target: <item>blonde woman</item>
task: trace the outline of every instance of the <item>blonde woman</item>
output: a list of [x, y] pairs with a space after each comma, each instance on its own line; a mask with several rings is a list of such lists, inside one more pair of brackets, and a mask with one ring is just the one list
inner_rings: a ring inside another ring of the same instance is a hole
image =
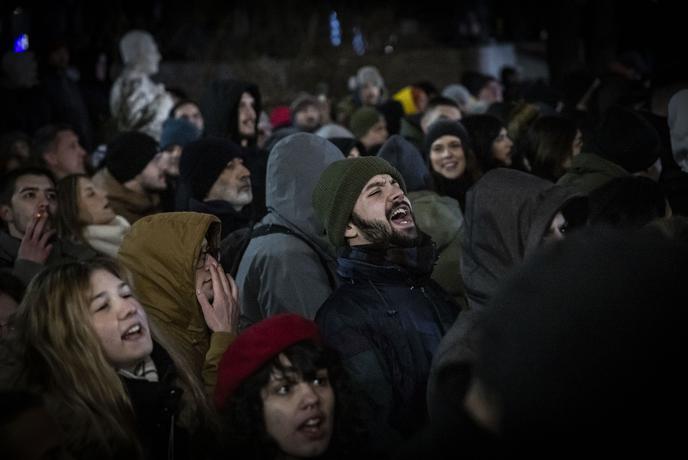
[[74, 458], [202, 458], [210, 447], [206, 438], [212, 433], [214, 417], [200, 384], [175, 355], [168, 352], [163, 340], [155, 334], [140, 303], [132, 294], [125, 272], [111, 259], [95, 259], [87, 262], [75, 262], [48, 268], [34, 278], [16, 315], [15, 335], [3, 354], [3, 372], [13, 388], [26, 389], [44, 395], [49, 410], [67, 436], [67, 449]]

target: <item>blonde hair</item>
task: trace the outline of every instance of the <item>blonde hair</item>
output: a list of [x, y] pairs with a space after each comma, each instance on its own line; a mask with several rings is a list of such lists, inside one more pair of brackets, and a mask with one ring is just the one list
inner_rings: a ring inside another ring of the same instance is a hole
[[[97, 444], [107, 450], [100, 455], [120, 454], [122, 449], [130, 449], [135, 456], [142, 456], [134, 429], [134, 411], [126, 389], [115, 369], [109, 362], [93, 326], [89, 307], [91, 294], [90, 277], [95, 270], [105, 270], [123, 280], [129, 281], [128, 273], [112, 259], [99, 258], [89, 261], [68, 263], [45, 269], [33, 279], [27, 289], [27, 294], [18, 309], [16, 320], [16, 338], [22, 357], [20, 380], [32, 387], [38, 387], [56, 400], [59, 406], [75, 417], [79, 417], [94, 432]], [[213, 420], [210, 407], [200, 385], [189, 371], [187, 366], [176, 357], [171, 355], [184, 390], [184, 420]], [[164, 342], [153, 332], [153, 337], [165, 350]]]
[[92, 326], [89, 309], [90, 277], [92, 271], [101, 268], [108, 270], [107, 264], [93, 264], [69, 263], [44, 270], [35, 277], [27, 288], [27, 293], [16, 314], [16, 337], [19, 351], [23, 353], [20, 379], [31, 388], [37, 387], [59, 406], [58, 412], [64, 411], [70, 418], [69, 423], [82, 422], [96, 439], [84, 440], [105, 449], [103, 457], [113, 456], [123, 445], [140, 452], [133, 429], [133, 410], [125, 389], [115, 370], [108, 361], [95, 331]]

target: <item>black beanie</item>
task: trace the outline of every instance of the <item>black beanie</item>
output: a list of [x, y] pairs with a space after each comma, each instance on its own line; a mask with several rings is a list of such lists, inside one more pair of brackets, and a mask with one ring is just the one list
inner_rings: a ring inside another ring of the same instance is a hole
[[180, 180], [184, 182], [190, 187], [191, 197], [199, 201], [203, 201], [217, 179], [226, 167], [229, 162], [238, 157], [243, 157], [241, 148], [230, 140], [214, 137], [210, 137], [189, 143], [184, 147], [180, 161]]
[[645, 170], [658, 160], [660, 140], [656, 130], [644, 119], [632, 110], [619, 106], [612, 106], [606, 111], [594, 137], [594, 150], [598, 155], [623, 167], [629, 174]]
[[465, 148], [470, 147], [470, 138], [466, 130], [458, 121], [444, 120], [438, 120], [430, 125], [424, 139], [424, 154], [427, 161], [432, 144], [439, 138], [445, 135], [450, 135], [458, 137]]
[[107, 148], [107, 154], [105, 162], [105, 166], [115, 179], [120, 183], [124, 183], [132, 179], [142, 172], [159, 151], [158, 144], [155, 139], [148, 135], [140, 132], [131, 131], [120, 134], [110, 142]]

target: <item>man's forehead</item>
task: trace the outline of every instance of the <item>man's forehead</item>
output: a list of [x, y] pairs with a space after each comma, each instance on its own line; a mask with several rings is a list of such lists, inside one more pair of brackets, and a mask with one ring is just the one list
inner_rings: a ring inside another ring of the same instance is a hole
[[368, 181], [364, 187], [364, 189], [374, 184], [384, 182], [388, 182], [392, 180], [393, 180], [392, 176], [388, 174], [379, 174], [374, 176], [370, 179]]
[[36, 188], [44, 190], [49, 189], [54, 189], [55, 185], [50, 178], [46, 176], [40, 175], [29, 174], [18, 177], [15, 182], [15, 193], [23, 189], [28, 188]]
[[76, 134], [73, 130], [69, 129], [64, 129], [59, 131], [58, 130], [57, 137], [58, 141], [69, 141], [78, 137], [77, 136]]

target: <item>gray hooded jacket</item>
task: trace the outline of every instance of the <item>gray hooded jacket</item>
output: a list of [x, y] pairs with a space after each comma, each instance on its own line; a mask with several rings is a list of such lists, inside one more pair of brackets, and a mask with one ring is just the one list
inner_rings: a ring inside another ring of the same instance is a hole
[[466, 203], [464, 250], [462, 260], [462, 271], [470, 309], [460, 314], [454, 324], [441, 341], [434, 357], [428, 384], [428, 410], [432, 419], [442, 419], [462, 401], [470, 379], [470, 366], [474, 359], [474, 330], [477, 318], [487, 303], [508, 276], [528, 257], [540, 247], [554, 217], [567, 203], [584, 195], [571, 189], [519, 171], [502, 168], [498, 168], [485, 174], [468, 192]]
[[[266, 203], [269, 213], [256, 225], [277, 224], [286, 227], [310, 243], [306, 243], [296, 236], [282, 233], [273, 233], [253, 238], [243, 254], [237, 273], [236, 280], [240, 292], [242, 328], [278, 313], [292, 312], [313, 320], [317, 311], [332, 291], [330, 278], [334, 279], [336, 263], [334, 250], [325, 236], [323, 228], [316, 217], [311, 203], [313, 190], [322, 172], [332, 163], [343, 158], [342, 154], [336, 146], [325, 139], [308, 133], [296, 133], [285, 138], [276, 144], [270, 155], [267, 166]], [[326, 261], [327, 267], [323, 265], [322, 259]]]

